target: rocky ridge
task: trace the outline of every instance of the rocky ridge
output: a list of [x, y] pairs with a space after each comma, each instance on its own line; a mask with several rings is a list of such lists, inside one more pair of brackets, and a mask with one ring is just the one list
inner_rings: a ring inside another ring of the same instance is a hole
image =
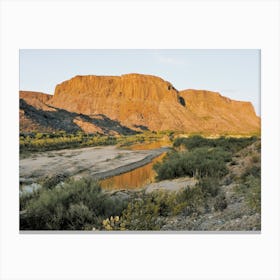
[[[37, 125], [37, 130], [55, 130], [59, 129], [69, 131], [74, 130], [82, 130], [86, 132], [115, 133], [122, 133], [122, 130], [132, 133], [141, 130], [152, 130], [157, 131], [168, 130], [183, 131], [189, 133], [234, 134], [251, 134], [260, 132], [260, 118], [256, 115], [252, 104], [248, 102], [234, 101], [215, 92], [200, 90], [189, 90], [179, 91], [169, 82], [155, 76], [138, 74], [127, 74], [120, 76], [77, 76], [56, 86], [54, 96], [30, 92], [20, 92], [21, 123], [21, 131], [27, 131]], [[54, 121], [57, 117], [59, 112], [60, 127], [53, 125], [53, 121], [45, 122], [40, 120], [42, 115]], [[37, 116], [29, 112], [33, 110], [37, 111]], [[99, 119], [106, 119], [101, 126]], [[111, 124], [110, 130], [106, 121]], [[63, 122], [67, 123], [63, 129]]]

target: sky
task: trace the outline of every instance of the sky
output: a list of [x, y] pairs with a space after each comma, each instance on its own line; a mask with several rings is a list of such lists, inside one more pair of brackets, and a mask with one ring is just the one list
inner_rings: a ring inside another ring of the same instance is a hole
[[171, 82], [177, 90], [191, 89], [195, 89], [215, 91], [234, 100], [251, 101], [257, 114], [260, 115], [260, 50], [255, 49], [211, 50], [198, 49], [196, 50], [180, 49], [168, 50], [151, 50], [147, 49], [131, 50], [57, 50], [53, 49], [45, 50], [37, 50], [25, 49], [20, 51], [20, 90], [25, 90], [36, 91], [53, 94], [56, 85], [77, 75], [120, 75], [130, 73], [151, 74], [162, 78], [167, 81]]

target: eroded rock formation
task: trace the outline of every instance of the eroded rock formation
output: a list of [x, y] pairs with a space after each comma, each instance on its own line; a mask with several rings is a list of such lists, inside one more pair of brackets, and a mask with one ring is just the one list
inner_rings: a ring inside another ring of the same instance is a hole
[[[41, 94], [21, 92], [20, 98], [30, 105], [41, 111], [56, 111], [61, 110], [70, 114], [78, 114], [73, 120], [74, 125], [87, 132], [104, 131], [98, 124], [90, 121], [98, 116], [103, 116], [124, 127], [134, 130], [146, 129], [158, 131], [163, 130], [175, 130], [189, 133], [236, 134], [260, 133], [260, 118], [256, 115], [252, 104], [248, 102], [234, 101], [215, 92], [200, 90], [189, 90], [179, 91], [170, 83], [156, 76], [136, 74], [127, 74], [120, 76], [77, 76], [56, 86], [54, 96], [48, 96]], [[90, 119], [78, 118], [80, 113]]]

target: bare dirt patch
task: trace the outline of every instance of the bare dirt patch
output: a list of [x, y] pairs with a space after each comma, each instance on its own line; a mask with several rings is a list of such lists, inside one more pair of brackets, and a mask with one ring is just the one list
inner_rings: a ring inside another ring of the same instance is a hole
[[150, 192], [158, 190], [177, 191], [183, 189], [187, 187], [194, 187], [198, 182], [198, 180], [192, 177], [184, 177], [182, 178], [175, 179], [169, 180], [165, 180], [158, 182], [152, 183], [146, 186], [145, 189], [146, 193], [150, 193]]

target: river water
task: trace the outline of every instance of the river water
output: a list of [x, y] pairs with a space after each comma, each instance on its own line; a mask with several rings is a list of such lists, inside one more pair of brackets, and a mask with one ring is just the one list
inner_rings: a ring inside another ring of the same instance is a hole
[[142, 187], [155, 181], [156, 172], [154, 171], [153, 166], [155, 163], [161, 161], [163, 157], [164, 157], [166, 153], [164, 153], [159, 156], [155, 158], [149, 163], [141, 167], [137, 168], [133, 170], [113, 177], [105, 179], [100, 182], [102, 187], [103, 188], [108, 190], [115, 189], [133, 189]]

